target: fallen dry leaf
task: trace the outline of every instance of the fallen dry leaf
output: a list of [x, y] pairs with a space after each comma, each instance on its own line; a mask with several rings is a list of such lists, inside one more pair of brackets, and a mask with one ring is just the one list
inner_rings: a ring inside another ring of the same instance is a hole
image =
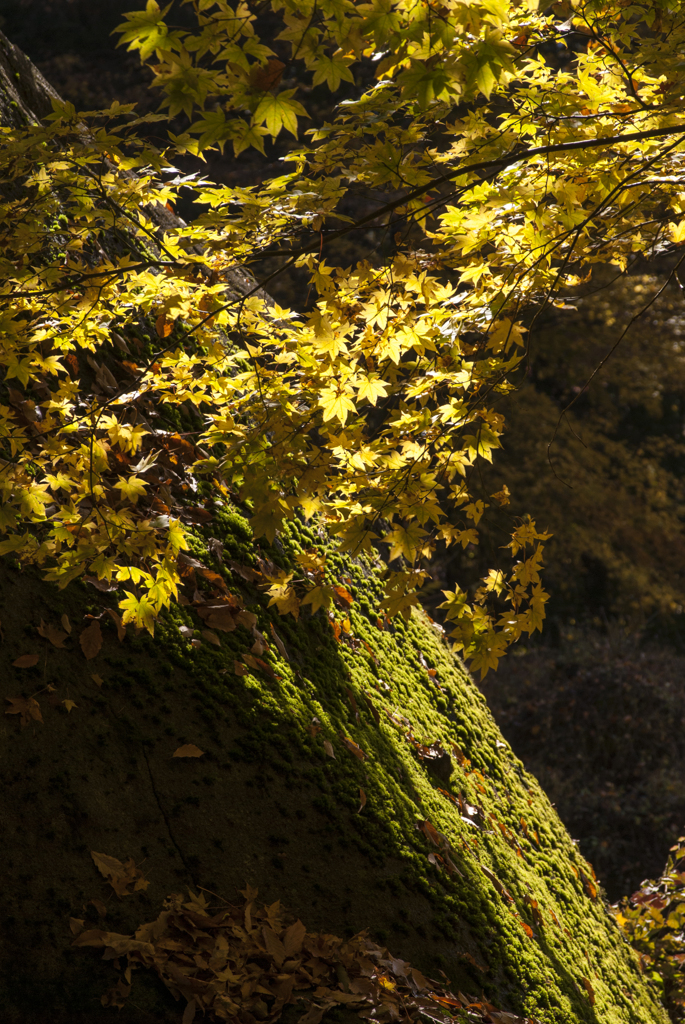
[[172, 333], [175, 321], [167, 319], [166, 313], [163, 313], [158, 316], [155, 322], [155, 327], [158, 337], [162, 339], [167, 337]]
[[329, 740], [325, 740], [323, 744], [326, 754], [331, 758], [335, 759], [335, 754], [333, 746]]
[[93, 682], [95, 682], [98, 687], [102, 686], [104, 681], [102, 677], [98, 674], [91, 674], [91, 678]]
[[366, 641], [362, 639], [361, 642], [364, 647], [367, 651], [376, 665], [378, 664], [378, 659], [370, 645]]
[[105, 917], [107, 913], [107, 908], [104, 902], [99, 899], [94, 898], [89, 901], [91, 905], [93, 905], [97, 912], [100, 917]]
[[334, 586], [333, 590], [336, 601], [340, 607], [349, 608], [354, 603], [354, 599], [351, 593], [343, 586]]
[[267, 664], [264, 660], [249, 653], [243, 654], [243, 661], [249, 666], [254, 669], [260, 670], [264, 672], [272, 678], [279, 678], [268, 663]]
[[581, 982], [585, 989], [588, 995], [591, 1007], [595, 1005], [595, 996], [594, 989], [590, 981], [584, 977], [581, 977]]
[[234, 609], [228, 604], [223, 602], [221, 603], [208, 604], [198, 607], [198, 613], [205, 621], [207, 626], [215, 630], [226, 632], [231, 632], [235, 630], [237, 625], [237, 621], [238, 609]]
[[346, 687], [346, 693], [350, 702], [356, 721], [359, 721], [360, 717], [357, 703], [353, 693], [352, 692], [349, 687]]
[[109, 607], [106, 611], [113, 621], [117, 630], [117, 637], [120, 642], [124, 640], [126, 636], [126, 627], [118, 613]]
[[101, 996], [101, 1003], [103, 1007], [114, 1007], [120, 1009], [124, 1008], [126, 999], [130, 994], [132, 986], [125, 983], [124, 979], [119, 979], [118, 983]]
[[38, 631], [39, 635], [48, 640], [54, 646], [58, 648], [64, 648], [64, 642], [67, 638], [67, 634], [51, 624], [47, 624], [41, 619]]
[[61, 624], [63, 628], [67, 634], [71, 634], [72, 628], [67, 614], [66, 613], [61, 616]]
[[228, 564], [232, 570], [248, 582], [259, 582], [262, 578], [262, 574], [250, 567], [242, 565], [234, 561], [229, 560]]
[[[91, 851], [91, 856], [100, 873], [107, 879], [118, 896], [130, 895], [136, 891], [143, 891], [148, 888], [149, 883], [144, 877], [141, 870], [135, 866], [134, 860], [130, 857], [125, 864], [113, 857], [93, 851]], [[85, 933], [78, 938], [82, 940], [89, 933]]]
[[220, 589], [227, 590], [226, 583], [222, 576], [218, 573], [205, 567], [198, 568], [198, 574], [209, 583], [219, 587]]
[[30, 654], [19, 657], [12, 663], [14, 667], [21, 668], [28, 668], [33, 667], [39, 662], [39, 655]]
[[191, 757], [198, 757], [203, 756], [204, 752], [194, 744], [184, 744], [173, 753], [172, 757], [184, 758]]
[[61, 702], [64, 706], [68, 714], [73, 708], [77, 708], [78, 706], [74, 701], [69, 699], [66, 699]]
[[481, 864], [480, 866], [483, 873], [492, 883], [500, 895], [509, 902], [513, 902], [513, 899], [508, 891], [493, 872], [487, 867]]
[[209, 642], [216, 646], [221, 647], [221, 641], [217, 634], [210, 630], [207, 629], [202, 631], [201, 635]]
[[359, 809], [357, 813], [361, 813], [361, 812], [366, 805], [367, 799], [366, 795], [363, 789], [360, 786], [359, 790], [360, 798], [360, 805]]
[[363, 762], [368, 759], [368, 756], [355, 741], [341, 734], [341, 740], [348, 750], [356, 757]]
[[42, 715], [39, 704], [34, 698], [16, 697], [9, 697], [5, 698], [12, 706], [5, 710], [5, 714], [19, 714], [21, 726], [24, 727], [32, 720], [43, 723]]
[[234, 674], [241, 676], [247, 675], [249, 670], [245, 665], [241, 663], [236, 660], [234, 663]]
[[99, 621], [93, 620], [89, 626], [81, 632], [79, 639], [80, 646], [86, 659], [90, 660], [98, 654], [102, 646], [102, 634]]
[[191, 1024], [195, 1017], [198, 1004], [194, 998], [191, 998], [187, 1004], [182, 1017], [181, 1024]]
[[289, 662], [290, 658], [284, 643], [283, 642], [276, 631], [272, 623], [270, 623], [270, 630], [275, 644], [280, 654], [285, 660]]
[[441, 847], [443, 844], [443, 838], [441, 833], [434, 827], [430, 821], [427, 819], [417, 823], [417, 828], [421, 830], [432, 843], [437, 847]]
[[101, 592], [106, 593], [116, 591], [118, 588], [118, 584], [97, 579], [96, 577], [87, 576], [83, 575], [83, 580], [91, 585]]
[[365, 692], [364, 699], [366, 704], [373, 717], [376, 726], [380, 726], [380, 715], [378, 711], [373, 703], [369, 698], [369, 697]]

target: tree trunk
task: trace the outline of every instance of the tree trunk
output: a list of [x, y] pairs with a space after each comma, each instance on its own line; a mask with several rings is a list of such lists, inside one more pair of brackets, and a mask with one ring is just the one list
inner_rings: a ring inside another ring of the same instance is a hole
[[[0, 897], [2, 916], [0, 1002], [6, 1024], [179, 1021], [183, 1010], [151, 972], [136, 971], [129, 1000], [117, 1016], [99, 1001], [118, 975], [93, 949], [73, 947], [70, 917], [111, 932], [127, 933], [156, 916], [169, 893], [202, 888], [229, 898], [248, 881], [267, 903], [280, 899], [311, 929], [348, 937], [363, 929], [426, 974], [446, 973], [455, 990], [485, 995], [499, 1009], [549, 1022], [661, 1022], [667, 1019], [594, 885], [591, 874], [543, 792], [503, 740], [480, 693], [424, 614], [382, 627], [378, 565], [329, 552], [329, 564], [351, 594], [350, 632], [337, 638], [323, 612], [298, 620], [276, 614], [248, 571], [233, 569], [228, 584], [257, 619], [257, 628], [270, 644], [268, 671], [251, 654], [256, 634], [245, 625], [193, 646], [178, 627], [205, 628], [192, 607], [177, 606], [158, 626], [154, 640], [143, 633], [118, 640], [115, 621], [105, 613], [100, 621], [104, 642], [98, 654], [87, 659], [78, 639], [91, 620], [116, 604], [113, 597], [79, 581], [60, 593], [33, 571], [6, 560], [0, 567], [1, 618], [0, 675], [8, 713], [2, 716], [4, 880]], [[17, 128], [50, 110], [51, 89], [28, 60], [2, 37], [0, 41], [0, 118]], [[258, 552], [239, 509], [214, 500], [212, 521], [197, 529], [194, 556], [210, 566], [223, 544], [223, 565], [254, 566]], [[141, 865], [150, 887], [119, 898], [97, 869], [90, 851]], [[300, 524], [281, 534], [273, 549], [259, 553], [287, 568], [300, 548], [326, 548], [324, 534]], [[60, 648], [42, 636], [66, 615], [73, 632]], [[186, 743], [200, 747], [200, 757], [172, 757]], [[18, 657], [40, 655], [34, 667], [16, 667]], [[447, 753], [426, 749], [439, 740]]]

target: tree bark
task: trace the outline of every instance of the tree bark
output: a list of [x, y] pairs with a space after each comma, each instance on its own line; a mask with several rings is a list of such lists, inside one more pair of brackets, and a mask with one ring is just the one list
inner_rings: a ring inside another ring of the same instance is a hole
[[[112, 964], [91, 949], [73, 948], [70, 917], [118, 933], [156, 917], [167, 894], [200, 887], [229, 898], [248, 881], [267, 903], [280, 899], [310, 928], [347, 937], [363, 929], [428, 975], [444, 970], [456, 990], [485, 995], [499, 1008], [546, 1022], [665, 1022], [666, 1018], [609, 912], [586, 865], [539, 786], [502, 738], [480, 692], [423, 613], [386, 627], [381, 623], [379, 565], [329, 552], [329, 567], [353, 595], [349, 635], [336, 638], [324, 613], [297, 620], [279, 617], [249, 575], [233, 568], [229, 585], [252, 613], [269, 644], [271, 672], [247, 664], [256, 636], [244, 624], [194, 648], [178, 627], [205, 628], [192, 608], [178, 606], [160, 623], [154, 638], [130, 633], [121, 643], [107, 608], [116, 608], [114, 597], [78, 581], [61, 593], [33, 570], [5, 560], [0, 567], [1, 620], [0, 679], [7, 710], [0, 725], [3, 784], [0, 796], [5, 872], [0, 897], [0, 1007], [6, 1024], [180, 1021], [182, 1009], [152, 974], [134, 973], [132, 996], [118, 1016], [101, 1006], [100, 995], [117, 980]], [[268, 552], [256, 548], [240, 509], [223, 499], [213, 502], [213, 520], [197, 530], [194, 555], [210, 565], [223, 544], [223, 565], [254, 566], [258, 552], [287, 568], [300, 548], [328, 546], [316, 529], [295, 523]], [[50, 111], [53, 91], [25, 56], [0, 35], [0, 119], [18, 129]], [[91, 851], [141, 864], [150, 888], [118, 898], [97, 869]], [[78, 637], [99, 616], [104, 643], [98, 654], [87, 660]], [[56, 627], [65, 614], [73, 630], [64, 648], [55, 647], [38, 632], [42, 622]], [[422, 758], [419, 745], [441, 741], [448, 756]], [[172, 757], [183, 744], [195, 744], [204, 754], [194, 758]], [[34, 700], [40, 712], [16, 713], [21, 698]], [[14, 666], [26, 654], [39, 654], [35, 667]], [[250, 670], [236, 675], [236, 661]]]

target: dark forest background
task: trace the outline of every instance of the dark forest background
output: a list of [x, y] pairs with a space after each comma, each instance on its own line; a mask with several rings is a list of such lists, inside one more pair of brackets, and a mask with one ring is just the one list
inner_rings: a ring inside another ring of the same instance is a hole
[[[512, 493], [512, 505], [489, 514], [481, 547], [439, 557], [425, 598], [432, 610], [439, 602], [441, 588], [471, 581], [496, 563], [511, 517], [527, 512], [555, 535], [549, 545], [545, 580], [552, 597], [544, 636], [506, 658], [481, 685], [500, 727], [528, 768], [536, 774], [613, 900], [634, 890], [643, 878], [659, 874], [669, 847], [685, 829], [685, 463], [685, 305], [679, 280], [669, 278], [669, 267], [636, 264], [624, 278], [612, 267], [595, 274], [580, 296], [569, 296], [566, 309], [545, 310], [531, 329], [529, 359], [518, 390], [501, 403], [509, 424], [504, 446], [482, 484], [484, 499], [506, 484]], [[105, 107], [114, 99], [154, 110], [157, 98], [147, 90], [148, 74], [135, 56], [115, 47], [111, 33], [134, 0], [0, 0], [0, 28], [32, 58], [54, 87], [81, 110]], [[209, 175], [228, 183], [248, 183], [279, 172], [277, 149], [266, 166], [261, 158], [218, 156], [209, 164]], [[294, 277], [277, 285], [277, 297], [294, 305], [305, 303]], [[628, 326], [626, 337], [586, 391], [589, 376]], [[370, 231], [361, 244], [373, 248], [377, 240]], [[573, 409], [559, 420], [572, 400]]]

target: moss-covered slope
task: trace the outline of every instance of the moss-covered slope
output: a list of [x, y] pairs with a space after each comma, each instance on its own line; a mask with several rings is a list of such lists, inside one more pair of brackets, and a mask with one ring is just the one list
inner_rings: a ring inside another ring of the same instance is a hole
[[[44, 720], [21, 727], [19, 715], [3, 715], [1, 812], [4, 836], [0, 1002], [4, 1021], [94, 1022], [115, 1017], [98, 1000], [116, 977], [95, 951], [70, 948], [69, 916], [99, 921], [93, 899], [107, 902], [106, 928], [123, 932], [156, 914], [167, 893], [198, 885], [230, 897], [247, 879], [267, 901], [280, 898], [310, 927], [346, 936], [365, 928], [425, 972], [445, 971], [460, 990], [487, 994], [497, 1006], [547, 1022], [662, 1022], [665, 1018], [600, 897], [593, 899], [590, 872], [543, 793], [502, 738], [481, 696], [423, 614], [379, 630], [377, 572], [366, 562], [331, 556], [328, 569], [352, 591], [351, 640], [338, 642], [323, 612], [298, 622], [275, 614], [260, 591], [224, 566], [220, 571], [258, 618], [258, 628], [271, 641], [273, 624], [291, 659], [287, 662], [273, 643], [267, 658], [275, 673], [234, 674], [234, 662], [250, 650], [255, 637], [243, 626], [195, 649], [178, 626], [204, 627], [191, 607], [175, 607], [153, 638], [130, 635], [120, 644], [109, 616], [101, 618], [104, 641], [100, 654], [87, 662], [76, 639], [90, 615], [113, 605], [113, 598], [81, 583], [62, 593], [16, 567], [2, 570], [2, 697], [36, 696]], [[255, 559], [244, 521], [234, 510], [216, 508], [213, 521], [197, 534], [196, 555], [211, 558], [204, 545], [212, 537], [225, 542], [224, 559], [247, 565]], [[147, 891], [118, 900], [93, 866], [90, 850], [142, 863], [150, 884]], [[179, 1020], [181, 1012], [156, 981], [139, 975], [120, 1021]], [[408, 739], [405, 718], [419, 741], [457, 744], [471, 765], [453, 755], [450, 781], [430, 773]], [[286, 565], [298, 547], [324, 546], [318, 535], [297, 526], [270, 556]], [[53, 646], [36, 632], [41, 620], [56, 625], [66, 612], [75, 629], [64, 650]], [[430, 863], [429, 856], [446, 852], [431, 843], [427, 821], [448, 839], [457, 874]], [[171, 758], [182, 743], [194, 743], [206, 753], [199, 759]], [[12, 661], [30, 652], [41, 656], [35, 668], [15, 668]], [[343, 743], [344, 735], [369, 756], [363, 761]], [[367, 803], [359, 813], [361, 788]]]

